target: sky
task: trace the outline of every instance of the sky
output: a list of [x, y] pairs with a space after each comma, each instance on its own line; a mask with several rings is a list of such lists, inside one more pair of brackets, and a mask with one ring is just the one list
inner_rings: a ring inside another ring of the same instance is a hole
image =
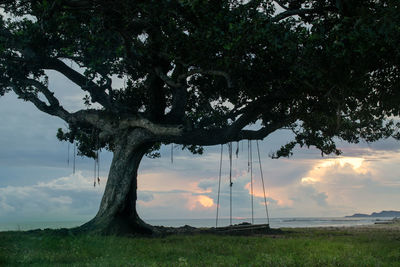
[[[93, 160], [77, 157], [75, 175], [72, 170], [72, 147], [70, 147], [70, 165], [67, 164], [68, 143], [58, 141], [56, 137], [57, 128], [67, 128], [62, 120], [40, 112], [31, 104], [18, 99], [12, 92], [0, 98], [0, 222], [53, 221], [85, 221], [94, 217], [99, 207], [113, 153], [104, 151], [100, 152], [100, 186], [93, 187]], [[398, 167], [400, 160], [400, 144], [393, 140], [386, 140], [371, 144], [363, 143], [355, 145], [338, 142], [344, 154], [339, 157], [322, 157], [317, 149], [296, 148], [292, 158], [272, 159], [268, 155], [290, 140], [291, 134], [285, 131], [277, 131], [259, 143], [263, 175], [264, 176], [270, 217], [334, 217], [385, 210], [400, 210], [400, 171]], [[218, 189], [220, 146], [207, 147], [203, 155], [192, 155], [175, 144], [173, 162], [171, 162], [171, 146], [162, 146], [160, 159], [145, 158], [140, 165], [138, 180], [138, 213], [144, 220], [163, 219], [215, 218]], [[251, 216], [250, 176], [248, 170], [248, 142], [244, 141], [239, 144], [239, 155], [233, 157], [233, 199], [232, 209], [234, 218], [247, 218]], [[51, 89], [70, 112], [82, 108], [82, 92], [64, 77], [54, 72], [49, 72]], [[266, 217], [256, 145], [253, 141], [254, 217]], [[225, 218], [229, 217], [229, 165], [227, 148], [225, 144], [222, 165], [220, 208], [220, 217]]]
[[[113, 153], [105, 151], [100, 152], [100, 186], [93, 187], [94, 163], [92, 159], [77, 157], [75, 175], [72, 169], [72, 146], [68, 157], [68, 143], [58, 141], [56, 137], [57, 128], [67, 128], [61, 119], [42, 113], [31, 104], [18, 99], [12, 92], [0, 98], [0, 222], [61, 221], [87, 221], [94, 217], [99, 207]], [[291, 133], [278, 130], [259, 143], [269, 214], [271, 218], [290, 217], [334, 217], [385, 210], [400, 210], [400, 142], [390, 139], [371, 144], [363, 143], [357, 144], [337, 143], [343, 153], [340, 157], [322, 156], [317, 149], [296, 148], [291, 158], [272, 159], [268, 156], [291, 139]], [[144, 158], [141, 163], [138, 179], [138, 213], [144, 220], [165, 219], [215, 218], [219, 175], [220, 146], [206, 147], [203, 155], [192, 155], [175, 144], [173, 162], [171, 162], [171, 146], [162, 146], [160, 158], [154, 159]], [[239, 155], [233, 157], [232, 209], [234, 218], [247, 218], [251, 216], [250, 176], [248, 170], [248, 141], [242, 141], [239, 145]], [[67, 110], [74, 111], [84, 108], [82, 99], [85, 94], [65, 77], [49, 70], [49, 87]], [[265, 207], [256, 146], [253, 141], [254, 214], [259, 218], [265, 217]], [[229, 161], [225, 144], [222, 165], [220, 208], [220, 217], [229, 218]]]

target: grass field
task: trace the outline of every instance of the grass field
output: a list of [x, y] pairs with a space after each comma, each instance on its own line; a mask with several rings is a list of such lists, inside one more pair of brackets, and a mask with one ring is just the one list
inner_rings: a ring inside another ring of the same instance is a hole
[[272, 235], [262, 235], [245, 237], [237, 236], [195, 235], [178, 235], [161, 238], [147, 238], [107, 237], [80, 235], [62, 235], [49, 232], [30, 233], [22, 232], [0, 232], [0, 266], [400, 266], [400, 224], [396, 225], [349, 228], [310, 228], [284, 229], [284, 234]]

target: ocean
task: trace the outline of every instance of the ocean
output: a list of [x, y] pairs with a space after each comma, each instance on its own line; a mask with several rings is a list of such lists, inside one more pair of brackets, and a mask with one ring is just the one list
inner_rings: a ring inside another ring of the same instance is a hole
[[[348, 226], [371, 225], [378, 221], [393, 219], [390, 217], [373, 217], [357, 218], [335, 217], [318, 217], [304, 218], [298, 217], [300, 218], [271, 218], [269, 223], [271, 228], [280, 228], [285, 227], [285, 228], [308, 227], [337, 227]], [[70, 228], [78, 226], [84, 223], [84, 221], [61, 221], [41, 222], [37, 221], [35, 222], [0, 222], [0, 231], [18, 231], [49, 228], [53, 229], [64, 228]], [[177, 227], [187, 225], [195, 227], [215, 227], [216, 223], [216, 219], [149, 219], [144, 221], [152, 225], [162, 226]], [[234, 218], [231, 224], [238, 224], [244, 222], [251, 222], [251, 218]], [[228, 226], [230, 222], [229, 218], [222, 218], [218, 220], [218, 226]], [[254, 223], [257, 224], [267, 224], [267, 218], [255, 218]]]

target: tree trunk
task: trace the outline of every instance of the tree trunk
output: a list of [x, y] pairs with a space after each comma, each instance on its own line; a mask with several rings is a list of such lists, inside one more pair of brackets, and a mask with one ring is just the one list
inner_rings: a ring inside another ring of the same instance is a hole
[[137, 213], [136, 207], [137, 193], [137, 174], [138, 168], [143, 156], [149, 148], [151, 144], [147, 142], [148, 138], [148, 133], [144, 131], [135, 130], [131, 133], [123, 137], [115, 147], [114, 154], [104, 194], [97, 214], [94, 219], [79, 227], [79, 231], [88, 232], [98, 234], [113, 234], [117, 235], [136, 234], [153, 234], [153, 228], [141, 220]]

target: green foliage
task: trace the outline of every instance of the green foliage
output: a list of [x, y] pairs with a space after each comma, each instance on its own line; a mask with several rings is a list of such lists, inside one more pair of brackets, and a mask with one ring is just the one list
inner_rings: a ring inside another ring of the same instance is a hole
[[96, 151], [100, 149], [105, 144], [102, 144], [99, 138], [99, 132], [95, 129], [91, 127], [87, 127], [85, 130], [87, 131], [82, 131], [82, 127], [78, 134], [76, 129], [70, 129], [69, 132], [65, 132], [60, 127], [57, 132], [57, 138], [61, 141], [66, 141], [72, 143], [76, 142], [78, 150], [78, 155], [85, 156], [93, 158], [96, 158]]
[[155, 143], [148, 151], [145, 155], [149, 158], [155, 159], [153, 158], [159, 158], [161, 156], [159, 152], [157, 152], [160, 148], [161, 147], [161, 143]]
[[171, 236], [163, 238], [138, 238], [87, 236], [67, 236], [42, 233], [30, 234], [22, 232], [0, 232], [0, 264], [7, 266], [21, 265], [38, 266], [52, 266], [57, 265], [80, 266], [86, 265], [101, 266], [269, 266], [399, 266], [400, 256], [400, 233], [395, 230], [374, 229], [360, 230], [353, 228], [339, 230], [327, 229], [309, 229], [291, 229], [282, 235], [242, 237], [205, 235], [181, 236]]
[[189, 145], [191, 146], [184, 146], [183, 145], [182, 150], [187, 149], [194, 154], [201, 154], [199, 155], [203, 154], [204, 150], [203, 147], [194, 145]]
[[[267, 135], [250, 136], [240, 132], [246, 126], [256, 123], [268, 131], [269, 127], [290, 128], [295, 135], [293, 142], [283, 148], [276, 156], [289, 156], [295, 144], [302, 146], [316, 146], [324, 154], [339, 153], [335, 145], [335, 138], [355, 143], [363, 139], [370, 142], [391, 136], [397, 128], [387, 119], [399, 115], [400, 51], [398, 44], [400, 37], [400, 8], [397, 0], [370, 0], [278, 1], [287, 10], [279, 14], [272, 1], [181, 1], [93, 1], [2, 1], [1, 5], [8, 17], [0, 16], [0, 96], [13, 89], [23, 99], [33, 101], [39, 90], [26, 79], [35, 79], [47, 87], [45, 70], [53, 68], [55, 59], [66, 63], [71, 62], [80, 67], [84, 77], [80, 80], [66, 74], [70, 70], [65, 66], [60, 71], [89, 93], [83, 100], [88, 109], [95, 102], [102, 105], [101, 111], [114, 123], [138, 114], [157, 124], [184, 125], [186, 133], [201, 130], [212, 138], [216, 130], [233, 132], [219, 143], [249, 138], [262, 139]], [[91, 145], [87, 125], [74, 122], [73, 139], [89, 143], [80, 145], [82, 154], [88, 155]], [[201, 142], [181, 140], [182, 145], [195, 153], [201, 152]], [[121, 88], [112, 85], [115, 77], [123, 79], [125, 85]], [[245, 121], [236, 129], [229, 129], [240, 117]], [[102, 147], [112, 147], [114, 139], [102, 141]], [[45, 113], [58, 114], [52, 108], [40, 107]], [[179, 142], [180, 140], [168, 140], [164, 143]]]

